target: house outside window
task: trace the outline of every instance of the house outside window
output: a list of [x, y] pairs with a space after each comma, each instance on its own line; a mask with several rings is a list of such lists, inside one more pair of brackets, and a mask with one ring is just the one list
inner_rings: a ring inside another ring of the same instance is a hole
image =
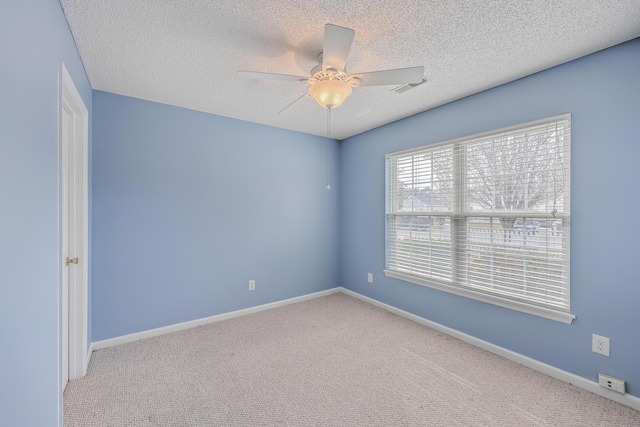
[[570, 324], [575, 317], [570, 312], [569, 248], [570, 244], [570, 171], [571, 122], [570, 113], [546, 119], [386, 155], [386, 275], [392, 277]]

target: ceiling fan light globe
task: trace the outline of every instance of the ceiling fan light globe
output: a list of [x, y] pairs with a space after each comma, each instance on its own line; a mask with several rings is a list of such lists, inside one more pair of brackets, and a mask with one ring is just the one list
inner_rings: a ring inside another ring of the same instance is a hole
[[314, 84], [310, 87], [308, 92], [311, 97], [315, 99], [318, 104], [324, 108], [335, 108], [341, 105], [347, 97], [351, 95], [352, 89], [350, 85], [338, 80], [324, 80], [326, 81], [321, 81]]

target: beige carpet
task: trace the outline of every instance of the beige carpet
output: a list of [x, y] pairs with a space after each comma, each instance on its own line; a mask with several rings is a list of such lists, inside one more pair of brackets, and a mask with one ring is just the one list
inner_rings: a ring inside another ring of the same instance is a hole
[[86, 377], [68, 384], [64, 397], [64, 426], [75, 426], [456, 426], [640, 426], [640, 412], [557, 380], [343, 294], [332, 295], [267, 311], [95, 352]]

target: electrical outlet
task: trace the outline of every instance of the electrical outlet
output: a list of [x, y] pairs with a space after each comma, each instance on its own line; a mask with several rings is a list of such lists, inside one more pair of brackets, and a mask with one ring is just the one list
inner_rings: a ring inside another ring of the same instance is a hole
[[249, 289], [250, 291], [255, 290], [255, 280], [250, 280], [249, 283]]
[[373, 283], [373, 277], [372, 273], [368, 273], [368, 281], [369, 283]]
[[603, 374], [599, 373], [598, 378], [599, 385], [605, 388], [624, 394], [626, 393], [626, 385], [625, 381], [620, 379]]
[[609, 338], [593, 334], [592, 337], [592, 351], [599, 354], [609, 357], [610, 355], [610, 340]]

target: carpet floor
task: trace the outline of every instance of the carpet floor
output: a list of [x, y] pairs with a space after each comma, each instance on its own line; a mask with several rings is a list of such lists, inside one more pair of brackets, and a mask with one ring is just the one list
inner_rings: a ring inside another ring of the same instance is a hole
[[241, 317], [94, 352], [86, 377], [69, 383], [64, 394], [64, 427], [117, 426], [350, 426], [640, 426], [640, 412], [583, 390], [341, 293], [331, 295]]

